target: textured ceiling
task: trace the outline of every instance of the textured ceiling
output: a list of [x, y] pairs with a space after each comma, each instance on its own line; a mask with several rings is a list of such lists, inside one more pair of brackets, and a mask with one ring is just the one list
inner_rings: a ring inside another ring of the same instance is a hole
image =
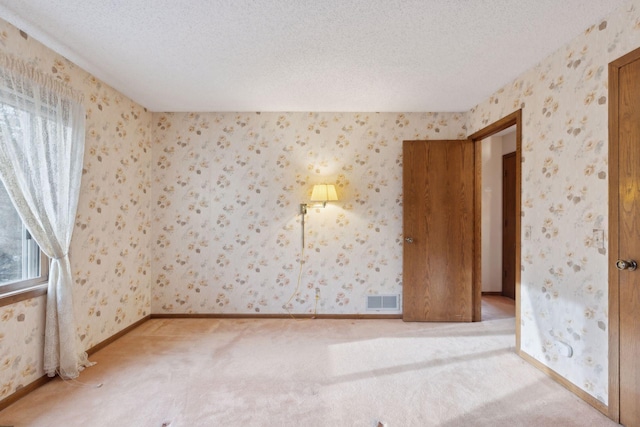
[[467, 111], [625, 2], [623, 0], [233, 0], [0, 0], [0, 16], [153, 111]]

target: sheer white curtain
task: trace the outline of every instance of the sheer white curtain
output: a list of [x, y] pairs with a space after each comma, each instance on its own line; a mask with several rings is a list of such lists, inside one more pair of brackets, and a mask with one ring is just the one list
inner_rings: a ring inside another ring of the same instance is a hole
[[69, 250], [77, 208], [83, 164], [85, 115], [81, 95], [52, 78], [40, 73], [29, 65], [15, 58], [0, 53], [0, 177], [25, 225], [40, 247], [51, 260], [47, 298], [44, 361], [44, 371], [50, 376], [57, 374], [65, 378], [75, 378], [84, 367], [90, 365], [86, 354], [79, 345], [75, 322], [72, 295], [72, 273], [69, 257]]

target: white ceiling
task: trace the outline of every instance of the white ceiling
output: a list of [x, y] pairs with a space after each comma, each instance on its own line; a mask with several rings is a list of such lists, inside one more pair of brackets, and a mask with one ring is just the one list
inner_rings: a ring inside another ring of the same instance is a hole
[[383, 111], [388, 112], [467, 111], [625, 2], [621, 0], [200, 0], [0, 0], [0, 16], [152, 111]]

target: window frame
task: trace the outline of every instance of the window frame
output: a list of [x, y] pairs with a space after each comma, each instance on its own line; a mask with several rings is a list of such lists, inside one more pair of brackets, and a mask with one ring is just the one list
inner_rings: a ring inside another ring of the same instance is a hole
[[[39, 272], [38, 276], [0, 283], [0, 307], [6, 306], [14, 303], [46, 294], [48, 285], [50, 263], [50, 259], [39, 246], [35, 240], [28, 231], [21, 219], [23, 239], [21, 254], [24, 274], [24, 265], [27, 260], [29, 253], [33, 254], [38, 253], [39, 257], [38, 262]], [[25, 248], [25, 243], [28, 245], [36, 245], [32, 248]], [[0, 181], [0, 186], [5, 185]]]
[[[0, 284], [0, 307], [10, 305], [18, 302], [37, 297], [42, 295], [46, 295], [48, 286], [50, 263], [50, 259], [34, 241], [40, 254], [40, 275], [36, 277], [8, 282]], [[4, 100], [3, 104], [7, 105], [11, 108], [16, 109], [28, 114], [33, 114], [32, 112], [24, 110], [20, 105]], [[26, 99], [26, 94], [14, 90], [9, 88], [4, 89], [12, 93], [17, 97]], [[48, 118], [48, 111], [44, 108], [42, 118]], [[22, 222], [23, 229], [26, 230], [23, 220]], [[4, 185], [1, 181], [0, 185]]]
[[39, 248], [40, 256], [40, 275], [33, 278], [8, 282], [0, 285], [0, 307], [6, 306], [14, 303], [46, 294], [47, 290], [49, 274], [49, 268], [50, 260], [43, 251]]

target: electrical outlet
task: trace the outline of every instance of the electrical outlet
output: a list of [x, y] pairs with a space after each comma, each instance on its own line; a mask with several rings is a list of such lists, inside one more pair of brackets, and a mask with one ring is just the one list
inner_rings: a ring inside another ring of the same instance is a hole
[[320, 299], [320, 288], [315, 288], [315, 295], [316, 299]]
[[531, 226], [528, 225], [524, 227], [524, 240], [531, 240]]
[[602, 249], [604, 248], [604, 230], [600, 229], [593, 229], [593, 244], [595, 248]]

